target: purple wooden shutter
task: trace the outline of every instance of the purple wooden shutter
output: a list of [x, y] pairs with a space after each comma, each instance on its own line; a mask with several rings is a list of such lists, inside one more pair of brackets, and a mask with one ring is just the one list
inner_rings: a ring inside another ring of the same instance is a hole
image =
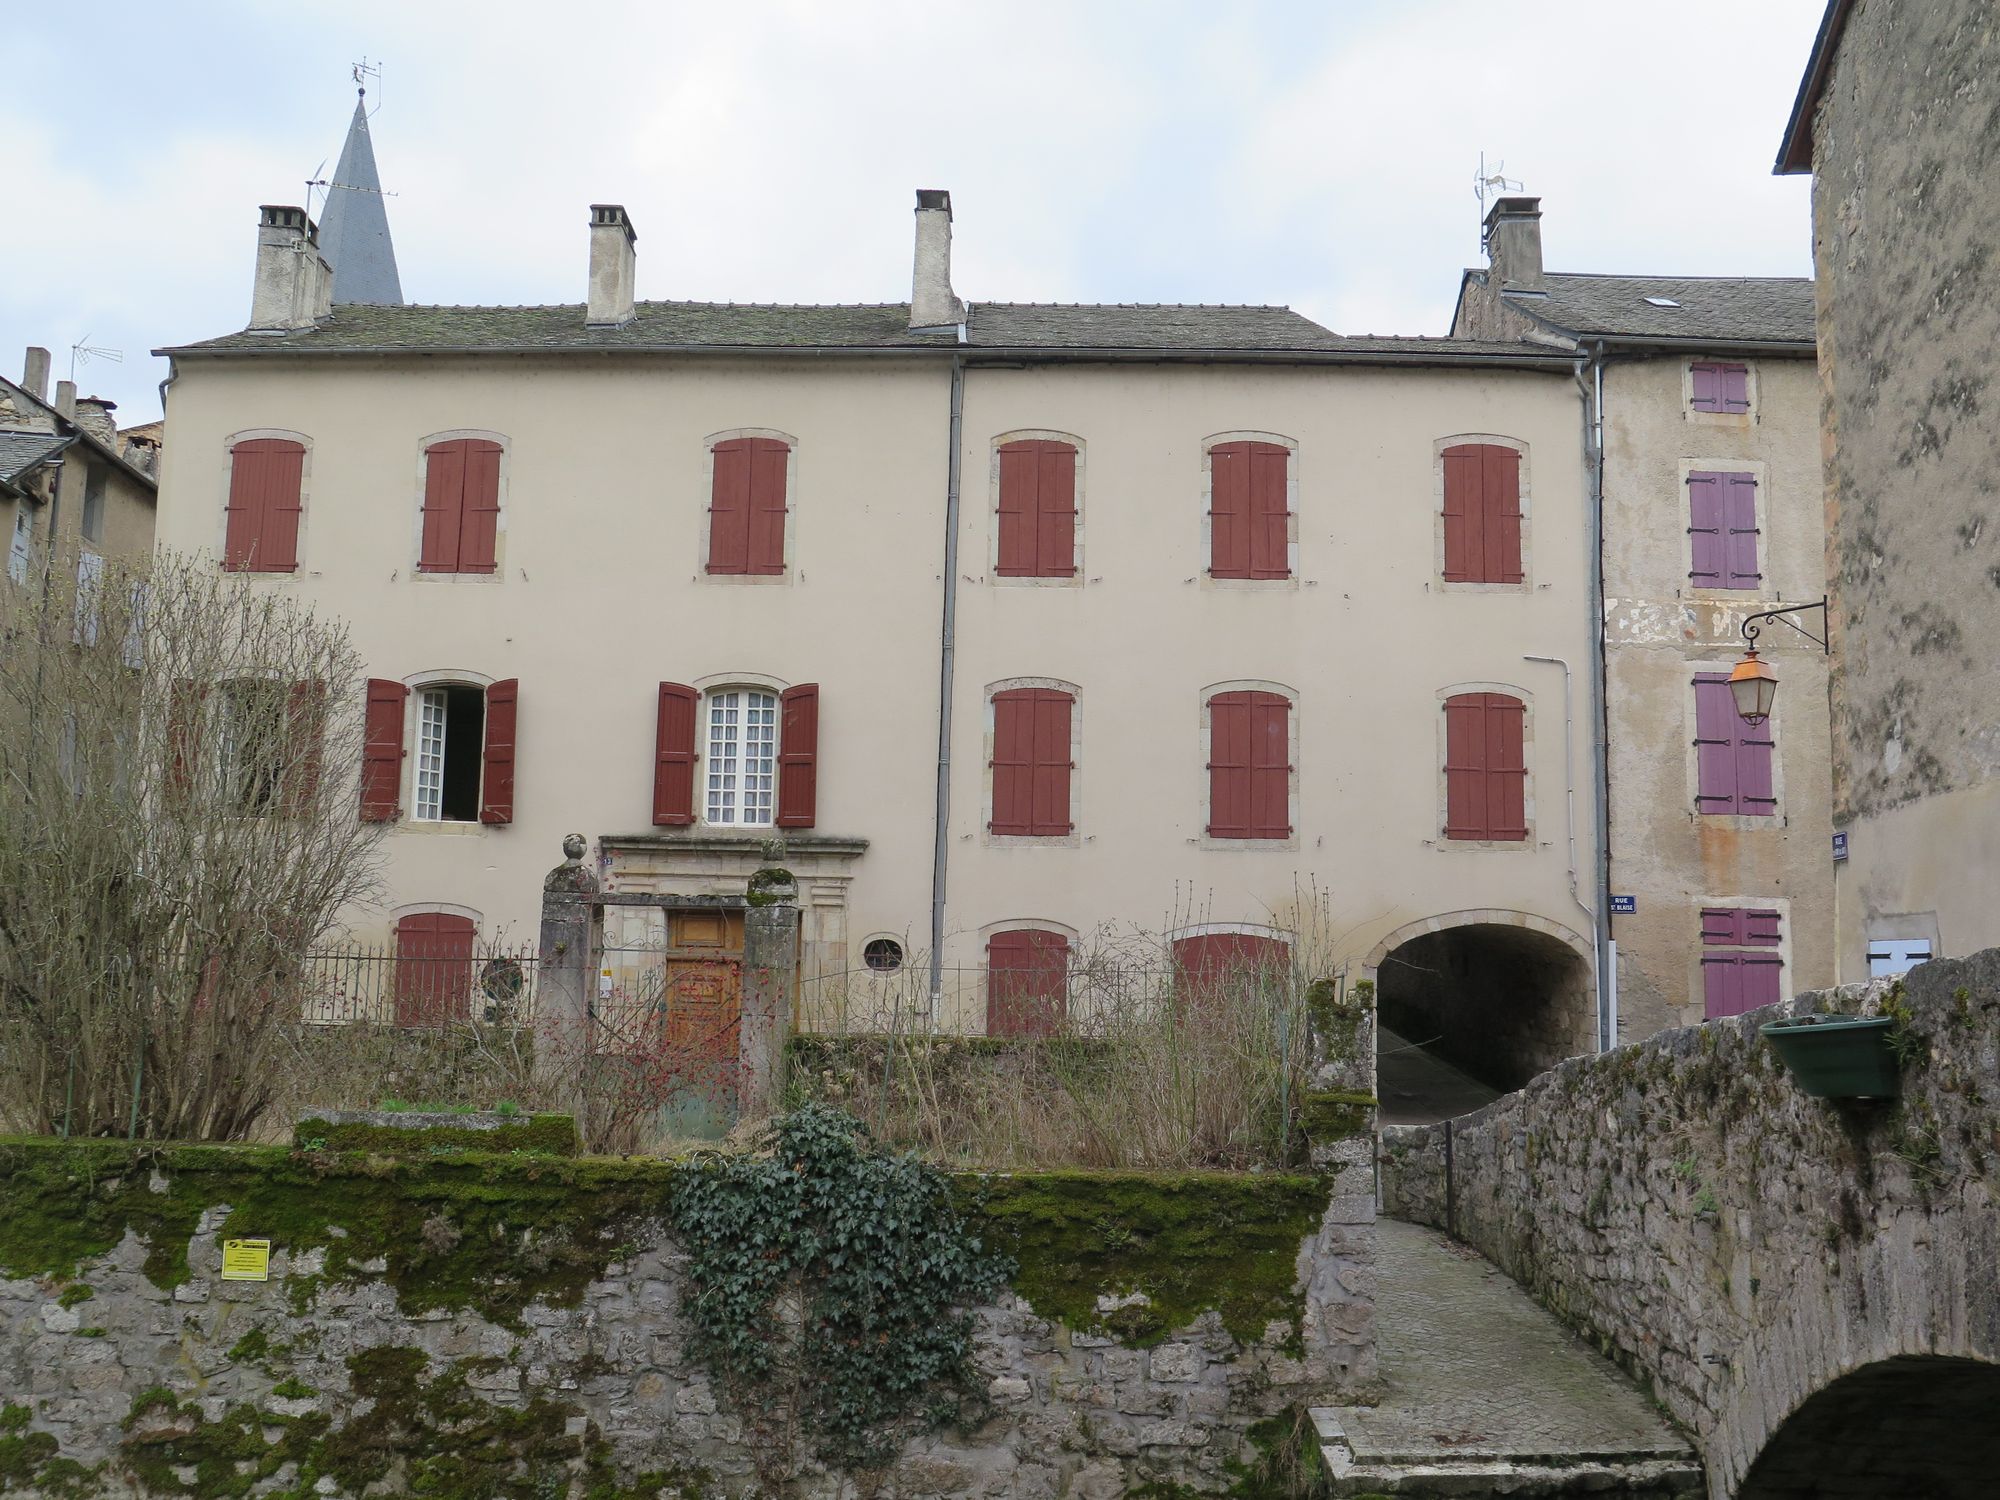
[[[1736, 715], [1734, 719], [1736, 777], [1738, 812], [1745, 815], [1766, 816], [1775, 814], [1777, 805], [1774, 786], [1773, 767], [1774, 742], [1770, 719], [1752, 726]], [[1730, 705], [1733, 715], [1733, 699]]]
[[1742, 941], [1742, 913], [1739, 909], [1723, 908], [1704, 908], [1701, 912], [1701, 940], [1704, 945], [1732, 945]]
[[1742, 974], [1739, 955], [1735, 953], [1704, 954], [1701, 961], [1704, 993], [1704, 1016], [1713, 1019], [1742, 1014]]
[[1696, 411], [1722, 411], [1722, 380], [1720, 367], [1711, 363], [1694, 363], [1691, 368], [1691, 406]]
[[1783, 995], [1783, 963], [1776, 954], [1748, 952], [1741, 955], [1739, 964], [1741, 1004], [1744, 1011], [1776, 1003]]
[[1748, 410], [1750, 404], [1747, 393], [1747, 366], [1731, 364], [1719, 366], [1720, 398], [1719, 409], [1726, 412], [1743, 412]]
[[1745, 909], [1740, 912], [1743, 923], [1743, 941], [1746, 946], [1777, 946], [1781, 939], [1781, 922], [1778, 911], [1759, 909]]
[[1737, 752], [1737, 728], [1743, 726], [1728, 688], [1726, 675], [1702, 674], [1695, 679], [1696, 708], [1697, 790], [1695, 801], [1698, 812], [1712, 814], [1733, 813], [1739, 811], [1739, 770]]
[[1761, 583], [1759, 560], [1759, 532], [1756, 513], [1756, 479], [1750, 473], [1723, 473], [1715, 476], [1721, 495], [1719, 522], [1723, 532], [1726, 579], [1720, 586], [1736, 589], [1756, 589]]
[[1725, 588], [1726, 551], [1724, 525], [1723, 475], [1700, 470], [1687, 475], [1690, 513], [1689, 529], [1691, 564], [1689, 577], [1692, 587]]

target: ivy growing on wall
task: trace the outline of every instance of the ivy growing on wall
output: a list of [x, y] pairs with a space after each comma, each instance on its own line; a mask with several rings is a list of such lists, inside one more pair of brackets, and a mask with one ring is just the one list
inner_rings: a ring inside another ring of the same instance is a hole
[[992, 1298], [1012, 1269], [1006, 1258], [987, 1251], [961, 1218], [947, 1177], [912, 1156], [885, 1153], [854, 1118], [824, 1105], [810, 1105], [776, 1121], [761, 1151], [700, 1159], [677, 1181], [669, 1212], [689, 1261], [684, 1310], [693, 1325], [689, 1352], [711, 1369], [742, 1411], [769, 1425], [776, 1440], [803, 1433], [823, 1461], [842, 1469], [880, 1466], [915, 1431], [978, 1418], [984, 1397], [972, 1367], [972, 1306]]

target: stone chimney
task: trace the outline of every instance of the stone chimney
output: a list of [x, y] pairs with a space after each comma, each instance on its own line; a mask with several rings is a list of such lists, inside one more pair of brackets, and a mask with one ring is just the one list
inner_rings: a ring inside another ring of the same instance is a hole
[[54, 406], [59, 415], [74, 422], [77, 412], [77, 388], [73, 381], [63, 380], [57, 382]]
[[29, 346], [26, 350], [22, 388], [37, 400], [46, 402], [48, 398], [48, 384], [51, 368], [51, 355], [48, 349], [37, 346]]
[[1496, 199], [1485, 221], [1486, 247], [1493, 280], [1501, 287], [1535, 291], [1544, 290], [1539, 197], [1505, 196]]
[[248, 326], [252, 330], [281, 331], [309, 328], [331, 311], [332, 272], [319, 252], [316, 227], [300, 206], [261, 206], [252, 312]]
[[588, 327], [620, 327], [635, 319], [636, 259], [636, 231], [623, 205], [591, 204], [589, 278], [586, 322]]
[[914, 271], [909, 326], [912, 330], [954, 327], [965, 320], [965, 306], [952, 291], [950, 266], [952, 209], [948, 190], [920, 190], [916, 191]]
[[74, 419], [77, 425], [100, 443], [115, 452], [118, 448], [116, 422], [110, 413], [116, 409], [116, 403], [106, 398], [93, 396], [77, 398]]

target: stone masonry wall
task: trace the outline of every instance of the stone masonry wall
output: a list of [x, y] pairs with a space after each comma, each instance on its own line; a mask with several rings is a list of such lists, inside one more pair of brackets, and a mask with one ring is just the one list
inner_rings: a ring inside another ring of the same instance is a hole
[[[672, 1163], [434, 1152], [428, 1159], [261, 1148], [144, 1147], [0, 1141], [0, 1398], [0, 1494], [589, 1496], [591, 1500], [644, 1496], [856, 1495], [855, 1481], [799, 1461], [800, 1479], [774, 1482], [768, 1432], [686, 1357], [685, 1262], [662, 1218], [624, 1211], [664, 1193]], [[1109, 1498], [1174, 1484], [1173, 1494], [1239, 1492], [1303, 1405], [1354, 1393], [1373, 1373], [1366, 1262], [1373, 1227], [1341, 1222], [1369, 1204], [1366, 1134], [1336, 1146], [1317, 1177], [1153, 1178], [1053, 1174], [996, 1182], [981, 1233], [1018, 1251], [1017, 1291], [977, 1311], [976, 1358], [992, 1407], [982, 1426], [912, 1441], [870, 1495]], [[274, 1241], [268, 1282], [220, 1280], [221, 1240], [263, 1233]], [[1179, 1215], [1195, 1260], [1147, 1260]]]
[[[2000, 1046], [2000, 951], [1919, 966], [1904, 982], [1813, 993], [1751, 1015], [1675, 1031], [1602, 1055], [1571, 1060], [1483, 1110], [1440, 1125], [1385, 1128], [1381, 1145], [1381, 1193], [1385, 1214], [1443, 1228], [1482, 1252], [1650, 1385], [1702, 1447], [1714, 1496], [1732, 1496], [1767, 1441], [1806, 1400], [1843, 1375], [1908, 1355], [2000, 1361]], [[1905, 1060], [1901, 1101], [1839, 1105], [1806, 1097], [1757, 1031], [1778, 1014], [1845, 1011], [1894, 1015]]]

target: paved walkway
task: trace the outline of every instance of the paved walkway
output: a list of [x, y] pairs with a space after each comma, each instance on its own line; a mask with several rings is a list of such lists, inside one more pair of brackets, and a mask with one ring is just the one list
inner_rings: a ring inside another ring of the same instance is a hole
[[1378, 1222], [1377, 1350], [1385, 1395], [1378, 1406], [1339, 1408], [1317, 1413], [1335, 1470], [1352, 1469], [1350, 1488], [1412, 1493], [1475, 1493], [1431, 1488], [1446, 1476], [1545, 1477], [1552, 1485], [1509, 1486], [1507, 1493], [1699, 1494], [1700, 1476], [1688, 1447], [1637, 1388], [1481, 1256], [1436, 1232], [1396, 1221]]

